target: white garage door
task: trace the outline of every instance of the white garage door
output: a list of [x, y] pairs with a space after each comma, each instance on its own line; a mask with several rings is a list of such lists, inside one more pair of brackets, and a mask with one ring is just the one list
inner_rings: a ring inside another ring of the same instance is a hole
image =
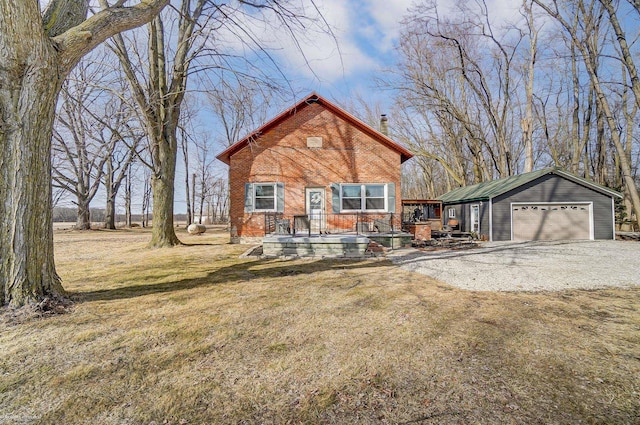
[[513, 240], [553, 240], [576, 239], [591, 239], [591, 204], [568, 203], [566, 204], [542, 204], [512, 205], [512, 218]]

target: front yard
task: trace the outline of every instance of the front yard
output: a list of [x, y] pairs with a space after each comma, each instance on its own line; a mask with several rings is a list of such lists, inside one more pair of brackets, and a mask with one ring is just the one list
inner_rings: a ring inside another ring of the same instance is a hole
[[410, 423], [429, 424], [507, 423], [538, 424], [606, 423], [631, 424], [640, 422], [640, 288], [540, 293], [501, 293], [465, 291], [395, 267], [387, 260], [267, 260], [238, 258], [247, 247], [227, 244], [228, 234], [210, 231], [199, 238], [179, 232], [182, 241], [195, 245], [157, 250], [143, 248], [151, 235], [145, 230], [127, 231], [56, 232], [55, 238], [58, 273], [76, 302], [68, 314], [34, 317], [3, 310], [0, 319], [0, 424], [157, 424]]

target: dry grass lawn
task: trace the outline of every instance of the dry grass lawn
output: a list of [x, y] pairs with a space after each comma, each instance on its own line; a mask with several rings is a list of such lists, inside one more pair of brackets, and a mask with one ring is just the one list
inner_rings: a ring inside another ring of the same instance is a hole
[[5, 310], [0, 314], [0, 424], [558, 424], [640, 424], [640, 288], [548, 293], [484, 293], [464, 291], [399, 269], [386, 260], [267, 260], [238, 258], [247, 247], [228, 244], [225, 232], [210, 232], [199, 238], [180, 233], [181, 240], [192, 245], [160, 250], [144, 249], [150, 233], [139, 231], [56, 232], [55, 239], [58, 272], [76, 303], [68, 314], [32, 317]]

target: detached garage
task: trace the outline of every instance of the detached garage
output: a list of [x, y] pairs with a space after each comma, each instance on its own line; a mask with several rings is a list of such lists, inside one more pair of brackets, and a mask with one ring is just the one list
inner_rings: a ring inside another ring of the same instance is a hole
[[439, 198], [443, 203], [443, 215], [445, 222], [457, 226], [457, 230], [474, 233], [480, 237], [494, 241], [523, 240], [574, 240], [615, 239], [614, 197], [622, 197], [619, 193], [556, 168], [547, 168], [542, 170], [453, 190]]

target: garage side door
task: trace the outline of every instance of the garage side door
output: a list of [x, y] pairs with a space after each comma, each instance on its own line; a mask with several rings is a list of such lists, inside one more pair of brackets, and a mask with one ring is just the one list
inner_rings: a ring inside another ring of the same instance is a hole
[[544, 204], [512, 205], [512, 218], [513, 240], [554, 240], [577, 239], [591, 239], [591, 223], [590, 204], [573, 204]]

